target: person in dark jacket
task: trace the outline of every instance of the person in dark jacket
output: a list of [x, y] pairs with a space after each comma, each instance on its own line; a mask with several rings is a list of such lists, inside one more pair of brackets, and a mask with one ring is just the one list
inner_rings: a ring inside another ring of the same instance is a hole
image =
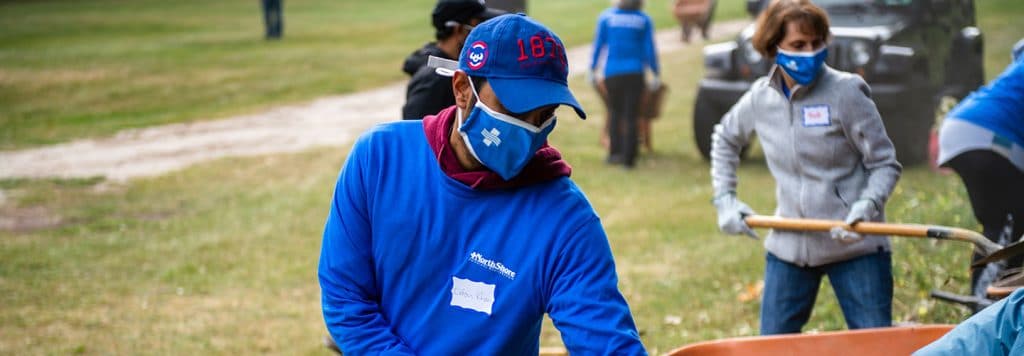
[[435, 29], [436, 42], [429, 42], [409, 55], [404, 62], [402, 70], [411, 76], [407, 89], [406, 102], [402, 109], [402, 119], [418, 120], [427, 115], [435, 114], [444, 108], [454, 105], [453, 93], [450, 78], [435, 75], [432, 69], [426, 68], [427, 58], [433, 56], [452, 60], [456, 59], [471, 29], [482, 22], [505, 12], [499, 10], [488, 8], [479, 0], [439, 0], [432, 13], [432, 23]]

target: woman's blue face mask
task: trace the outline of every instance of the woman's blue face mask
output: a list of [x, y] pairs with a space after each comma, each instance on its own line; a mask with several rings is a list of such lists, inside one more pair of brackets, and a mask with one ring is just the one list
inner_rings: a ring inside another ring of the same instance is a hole
[[792, 52], [783, 50], [780, 48], [777, 50], [776, 63], [796, 82], [801, 85], [807, 85], [814, 81], [818, 74], [827, 56], [827, 47], [823, 47], [815, 52]]
[[498, 112], [483, 104], [470, 80], [470, 85], [477, 100], [475, 105], [463, 123], [462, 110], [457, 108], [457, 123], [460, 134], [469, 148], [471, 154], [485, 166], [498, 174], [507, 181], [519, 174], [536, 152], [547, 140], [548, 136], [555, 126], [557, 118], [553, 115], [542, 123], [539, 127], [505, 114]]

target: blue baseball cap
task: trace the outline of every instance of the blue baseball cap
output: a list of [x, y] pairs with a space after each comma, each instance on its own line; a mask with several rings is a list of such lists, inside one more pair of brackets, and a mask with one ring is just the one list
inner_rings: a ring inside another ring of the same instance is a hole
[[[465, 72], [471, 77], [484, 77], [504, 107], [515, 113], [524, 113], [548, 105], [567, 105], [572, 107], [580, 118], [586, 119], [586, 115], [581, 106], [568, 88], [568, 63], [565, 50], [561, 40], [545, 26], [522, 13], [502, 15], [481, 23], [470, 32], [460, 55], [457, 68]], [[446, 67], [440, 63], [431, 65], [437, 67]], [[445, 74], [441, 69], [437, 73]], [[440, 62], [435, 60], [428, 63]]]

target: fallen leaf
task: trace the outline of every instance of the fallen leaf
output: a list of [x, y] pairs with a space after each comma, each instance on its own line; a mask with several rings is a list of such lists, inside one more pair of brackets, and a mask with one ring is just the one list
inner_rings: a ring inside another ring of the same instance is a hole
[[763, 280], [758, 280], [758, 281], [749, 285], [744, 288], [744, 291], [737, 296], [737, 300], [744, 303], [760, 299], [764, 286]]

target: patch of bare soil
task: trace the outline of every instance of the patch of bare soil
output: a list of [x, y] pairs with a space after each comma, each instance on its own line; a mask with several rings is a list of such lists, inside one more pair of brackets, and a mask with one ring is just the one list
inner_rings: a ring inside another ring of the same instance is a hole
[[18, 208], [6, 206], [0, 206], [0, 231], [16, 233], [25, 233], [62, 226], [64, 222], [61, 217], [52, 213], [44, 207], [36, 206], [22, 208]]

